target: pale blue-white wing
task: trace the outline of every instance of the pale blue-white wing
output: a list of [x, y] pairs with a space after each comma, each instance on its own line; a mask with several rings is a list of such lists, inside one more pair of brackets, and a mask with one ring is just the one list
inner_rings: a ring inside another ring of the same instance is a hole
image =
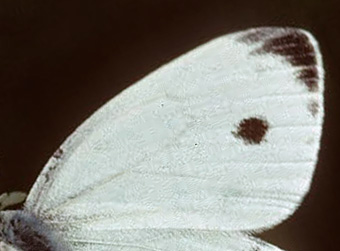
[[162, 67], [119, 94], [83, 123], [66, 141], [48, 162], [31, 190], [25, 206], [26, 210], [45, 220], [56, 229], [66, 229], [71, 232], [76, 231], [68, 224], [119, 231], [134, 228], [182, 228], [239, 231], [267, 228], [282, 221], [294, 212], [309, 188], [318, 153], [323, 117], [323, 71], [320, 53], [316, 41], [307, 31], [291, 28], [257, 28], [221, 37], [199, 47]]
[[213, 251], [280, 251], [281, 249], [253, 237], [240, 233], [231, 233], [220, 231], [210, 231], [186, 229], [131, 229], [119, 231], [98, 230], [94, 231], [89, 229], [73, 233], [68, 232], [68, 239], [72, 251], [112, 251], [110, 250], [128, 251]]

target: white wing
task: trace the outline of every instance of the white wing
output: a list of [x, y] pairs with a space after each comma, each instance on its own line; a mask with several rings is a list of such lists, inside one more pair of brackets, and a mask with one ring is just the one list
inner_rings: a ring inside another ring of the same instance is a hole
[[133, 230], [113, 231], [100, 230], [93, 232], [93, 230], [78, 232], [67, 236], [73, 251], [109, 251], [113, 250], [130, 251], [144, 251], [148, 250], [157, 251], [213, 251], [271, 251], [280, 251], [280, 249], [273, 246], [258, 239], [239, 233], [229, 233], [221, 231], [207, 231], [186, 229], [182, 230], [166, 229], [131, 229]]
[[124, 91], [95, 113], [69, 137], [44, 168], [33, 187], [26, 202], [26, 210], [46, 220], [57, 230], [67, 229], [65, 236], [76, 229], [109, 229], [114, 232], [129, 229], [164, 228], [239, 231], [268, 228], [282, 221], [294, 212], [309, 188], [318, 153], [323, 117], [323, 68], [317, 44], [313, 37], [305, 31], [291, 28], [259, 28], [220, 37], [194, 50], [164, 66]]

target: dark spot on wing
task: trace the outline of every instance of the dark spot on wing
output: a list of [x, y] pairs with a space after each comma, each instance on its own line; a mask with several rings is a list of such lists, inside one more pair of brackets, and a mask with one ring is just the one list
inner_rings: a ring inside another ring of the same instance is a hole
[[45, 178], [45, 183], [49, 182], [50, 181], [50, 177], [53, 173], [57, 167], [57, 166], [58, 165], [54, 164], [48, 167], [48, 171], [44, 174]]
[[53, 157], [57, 159], [61, 158], [64, 152], [63, 151], [61, 148], [59, 148], [54, 152]]
[[319, 104], [316, 100], [312, 100], [308, 105], [308, 109], [311, 113], [314, 116], [312, 117], [316, 117], [316, 116], [318, 113], [320, 108]]
[[56, 169], [56, 164], [53, 165], [48, 168], [49, 171], [52, 171]]
[[233, 133], [235, 137], [243, 139], [243, 141], [247, 144], [260, 144], [263, 140], [268, 130], [269, 126], [268, 122], [265, 120], [261, 118], [253, 117], [249, 117], [251, 118], [244, 119], [238, 124], [237, 131], [235, 132], [231, 132]]
[[48, 172], [44, 175], [45, 177], [45, 183], [49, 182], [50, 178], [49, 172]]
[[298, 71], [297, 78], [304, 83], [310, 92], [314, 92], [318, 90], [319, 72], [318, 74], [316, 52], [313, 45], [310, 41], [309, 37], [301, 30], [290, 28], [284, 28], [280, 29], [276, 28], [263, 28], [252, 30], [240, 38], [240, 41], [247, 43], [261, 43], [262, 45], [254, 50], [251, 54], [260, 54], [269, 53], [283, 56], [287, 62], [294, 66], [300, 67], [296, 70]]

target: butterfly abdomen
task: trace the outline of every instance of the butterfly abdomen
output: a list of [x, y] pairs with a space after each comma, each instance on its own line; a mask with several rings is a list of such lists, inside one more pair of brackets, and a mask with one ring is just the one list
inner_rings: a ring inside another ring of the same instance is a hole
[[40, 251], [56, 251], [67, 250], [63, 244], [56, 237], [54, 233], [52, 233], [48, 226], [42, 222], [32, 215], [26, 213], [22, 211], [2, 211], [0, 214], [0, 219], [1, 229], [0, 237], [1, 241], [7, 244], [13, 248], [18, 250], [27, 251], [39, 250]]

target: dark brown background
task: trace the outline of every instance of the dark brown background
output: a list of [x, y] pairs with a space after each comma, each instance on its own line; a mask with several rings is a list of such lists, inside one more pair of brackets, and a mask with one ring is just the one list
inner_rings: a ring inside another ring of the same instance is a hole
[[54, 0], [1, 0], [0, 6], [0, 192], [16, 190], [28, 191], [47, 159], [69, 134], [87, 117], [105, 102], [126, 87], [166, 62], [216, 36], [251, 27], [275, 25], [302, 27], [312, 32], [319, 41], [324, 58], [326, 73], [326, 116], [320, 156], [311, 191], [300, 209], [288, 220], [273, 230], [266, 232], [260, 236], [285, 249], [292, 250], [339, 250], [338, 240], [340, 223], [339, 190], [339, 151], [340, 79], [340, 11], [336, 1], [317, 0], [289, 1], [275, 1], [271, 0], [253, 1], [236, 0], [232, 1], [193, 1], [175, 0], [171, 1], [117, 0]]

